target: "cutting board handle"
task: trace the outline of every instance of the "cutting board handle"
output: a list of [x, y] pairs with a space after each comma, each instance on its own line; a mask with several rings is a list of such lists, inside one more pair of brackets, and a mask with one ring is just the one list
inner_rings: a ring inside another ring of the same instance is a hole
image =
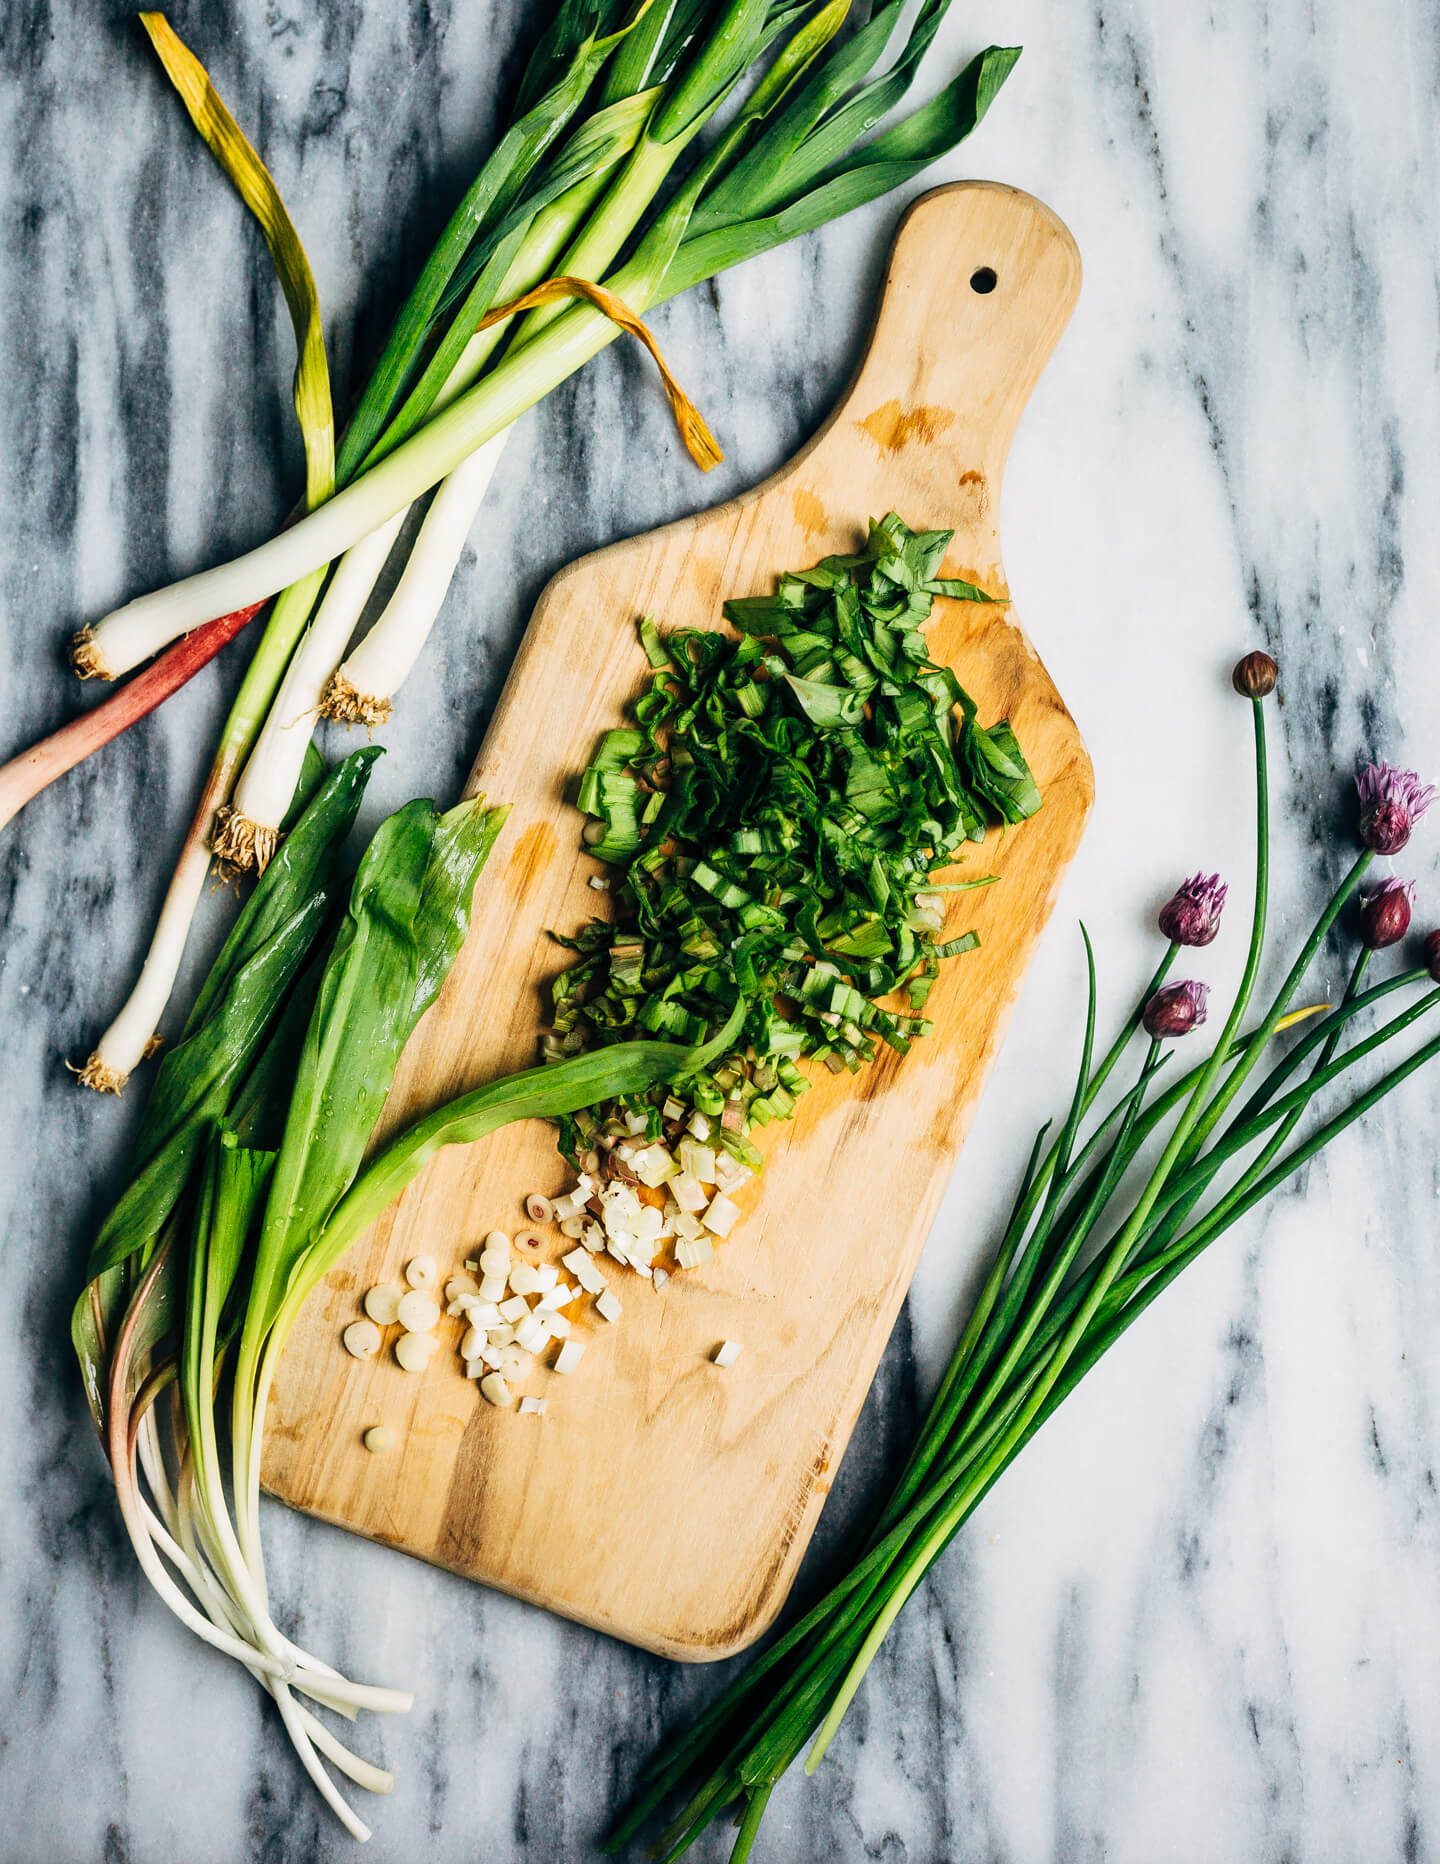
[[842, 449], [853, 458], [851, 443], [857, 428], [870, 444], [861, 457], [872, 461], [874, 482], [892, 482], [902, 452], [908, 476], [923, 475], [942, 502], [955, 501], [958, 484], [968, 489], [962, 501], [973, 509], [977, 495], [993, 510], [1007, 451], [1026, 402], [1068, 319], [1080, 290], [1079, 252], [1067, 228], [1047, 206], [1022, 191], [998, 183], [964, 182], [932, 190], [910, 207], [897, 233], [870, 345], [852, 386], [816, 444], [821, 453]]

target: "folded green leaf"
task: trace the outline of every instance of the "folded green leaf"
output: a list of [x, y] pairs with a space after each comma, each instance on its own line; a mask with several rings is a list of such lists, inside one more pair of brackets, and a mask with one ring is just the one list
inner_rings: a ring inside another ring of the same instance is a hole
[[962, 732], [960, 749], [971, 778], [977, 788], [1008, 823], [1018, 823], [1034, 815], [1041, 806], [1041, 795], [1008, 722], [1001, 722], [985, 731], [972, 721]]
[[784, 677], [810, 722], [824, 729], [836, 729], [843, 726], [854, 727], [862, 721], [864, 714], [863, 696], [853, 689], [826, 684], [787, 673]]
[[411, 1021], [416, 1024], [437, 995], [467, 935], [475, 885], [509, 814], [508, 806], [488, 808], [483, 796], [467, 799], [437, 819], [415, 920], [420, 956]]
[[317, 796], [328, 775], [327, 766], [313, 739], [306, 747], [299, 776], [289, 809], [280, 825], [282, 836], [289, 834]]

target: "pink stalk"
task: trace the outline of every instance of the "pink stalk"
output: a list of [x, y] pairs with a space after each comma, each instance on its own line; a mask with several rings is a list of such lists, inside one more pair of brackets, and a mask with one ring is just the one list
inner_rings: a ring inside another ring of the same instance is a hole
[[0, 830], [35, 795], [149, 713], [185, 684], [254, 618], [264, 604], [258, 602], [206, 623], [176, 642], [113, 695], [0, 767]]

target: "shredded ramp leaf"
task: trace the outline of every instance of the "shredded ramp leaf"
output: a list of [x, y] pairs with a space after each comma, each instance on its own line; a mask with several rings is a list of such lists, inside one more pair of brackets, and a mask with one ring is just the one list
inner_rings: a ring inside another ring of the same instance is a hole
[[[937, 597], [990, 602], [976, 585], [938, 574], [951, 532], [913, 532], [893, 513], [871, 526], [865, 550], [783, 576], [773, 594], [726, 603], [736, 635], [704, 629], [662, 634], [647, 618], [640, 635], [654, 673], [628, 727], [607, 733], [584, 776], [578, 804], [594, 821], [591, 852], [614, 868], [619, 914], [560, 941], [578, 955], [552, 986], [556, 1056], [646, 1034], [694, 1044], [744, 1005], [738, 1049], [693, 1098], [705, 1112], [739, 1101], [726, 1127], [728, 1145], [754, 1165], [747, 1129], [789, 1116], [808, 1082], [796, 1064], [805, 1055], [853, 1072], [884, 1043], [902, 1053], [931, 1027], [921, 1013], [942, 960], [977, 948], [973, 930], [945, 936], [942, 896], [989, 883], [991, 875], [940, 883], [932, 877], [995, 824], [1020, 823], [1040, 809], [1041, 796], [1008, 721], [986, 729], [952, 671], [930, 659], [923, 630]], [[593, 1127], [586, 1115], [568, 1125], [562, 1141], [572, 1154]]]

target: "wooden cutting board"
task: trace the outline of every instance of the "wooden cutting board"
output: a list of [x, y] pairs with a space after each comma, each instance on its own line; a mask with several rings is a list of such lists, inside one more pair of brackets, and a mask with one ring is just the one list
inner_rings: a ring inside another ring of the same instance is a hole
[[[740, 1194], [745, 1216], [709, 1266], [673, 1276], [663, 1293], [607, 1259], [624, 1317], [613, 1327], [579, 1304], [571, 1311], [589, 1350], [573, 1377], [538, 1371], [522, 1386], [549, 1399], [544, 1418], [494, 1410], [461, 1374], [452, 1319], [425, 1375], [406, 1375], [389, 1353], [358, 1363], [339, 1344], [365, 1290], [423, 1251], [456, 1268], [491, 1228], [519, 1231], [526, 1192], [556, 1193], [566, 1181], [550, 1127], [528, 1123], [438, 1158], [308, 1302], [276, 1378], [264, 1468], [267, 1488], [297, 1507], [661, 1653], [694, 1661], [732, 1654], [765, 1630], [783, 1603], [904, 1296], [1024, 973], [1092, 803], [1092, 772], [1076, 726], [1009, 608], [940, 601], [929, 631], [932, 655], [953, 665], [987, 721], [1010, 717], [1045, 795], [1039, 817], [975, 851], [971, 872], [1000, 874], [999, 885], [955, 898], [949, 929], [978, 928], [982, 949], [946, 965], [926, 1007], [937, 1028], [902, 1061], [887, 1050], [855, 1079], [823, 1072], [792, 1125], [764, 1133], [765, 1173]], [[535, 1057], [546, 983], [561, 956], [545, 935], [602, 911], [573, 803], [577, 772], [646, 678], [635, 618], [649, 612], [663, 625], [720, 626], [724, 598], [771, 590], [776, 574], [861, 545], [868, 517], [895, 509], [913, 528], [955, 528], [946, 570], [1004, 594], [997, 525], [1001, 473], [1018, 417], [1077, 299], [1081, 265], [1070, 233], [1042, 203], [1005, 186], [971, 183], [934, 190], [910, 208], [897, 238], [872, 342], [855, 382], [818, 436], [771, 481], [721, 507], [591, 555], [559, 573], [541, 597], [470, 782], [514, 811], [478, 890], [471, 934], [446, 988], [406, 1049], [384, 1129]], [[367, 1454], [361, 1432], [382, 1420], [396, 1432], [394, 1450]], [[709, 1355], [727, 1337], [744, 1345], [738, 1364], [722, 1372]]]

